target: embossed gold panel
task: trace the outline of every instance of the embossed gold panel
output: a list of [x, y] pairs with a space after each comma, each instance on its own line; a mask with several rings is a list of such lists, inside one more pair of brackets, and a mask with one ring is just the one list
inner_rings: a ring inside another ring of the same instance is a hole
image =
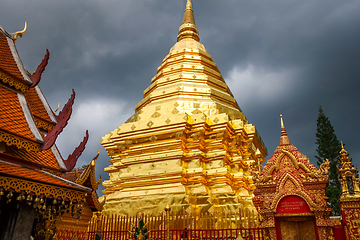
[[282, 240], [316, 240], [316, 236], [313, 219], [308, 219], [310, 220], [302, 221], [285, 221], [287, 220], [280, 221], [280, 225], [281, 237]]

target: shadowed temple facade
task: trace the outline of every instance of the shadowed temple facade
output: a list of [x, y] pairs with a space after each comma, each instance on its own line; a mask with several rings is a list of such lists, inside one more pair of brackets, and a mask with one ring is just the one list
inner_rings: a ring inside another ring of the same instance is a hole
[[176, 44], [171, 48], [169, 53], [163, 60], [149, 86], [144, 92], [144, 97], [135, 107], [135, 113], [122, 125], [100, 140], [111, 159], [111, 165], [104, 170], [110, 174], [110, 180], [104, 181], [106, 202], [103, 213], [108, 214], [131, 214], [143, 213], [156, 215], [163, 212], [167, 203], [171, 206], [171, 210], [176, 212], [199, 213], [221, 211], [229, 213], [237, 212], [241, 209], [254, 209], [251, 199], [255, 187], [250, 173], [260, 171], [260, 165], [267, 155], [267, 151], [254, 125], [250, 124], [241, 110], [215, 63], [203, 45], [199, 41], [199, 32], [195, 23], [191, 1], [187, 1], [182, 24], [179, 29]]

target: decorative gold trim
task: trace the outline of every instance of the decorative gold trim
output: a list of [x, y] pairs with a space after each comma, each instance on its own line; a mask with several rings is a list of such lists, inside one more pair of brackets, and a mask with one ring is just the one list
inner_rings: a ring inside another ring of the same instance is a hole
[[0, 186], [4, 188], [4, 190], [14, 189], [17, 192], [21, 191], [25, 191], [26, 194], [33, 193], [36, 195], [41, 195], [42, 193], [46, 197], [50, 196], [50, 195], [54, 198], [58, 198], [81, 201], [85, 201], [85, 192], [76, 191], [76, 190], [67, 189], [63, 187], [55, 186], [23, 180], [15, 178], [7, 177], [0, 176]]
[[103, 209], [103, 207], [105, 203], [105, 201], [101, 204], [98, 199], [98, 196], [95, 190], [91, 193], [91, 197], [97, 210], [100, 211], [104, 210]]
[[45, 130], [50, 131], [53, 129], [54, 125], [51, 124], [39, 118], [35, 117], [34, 116], [35, 122], [38, 128], [41, 128]]
[[39, 152], [40, 148], [40, 146], [38, 143], [32, 142], [23, 138], [18, 137], [8, 133], [4, 132], [0, 130], [0, 142], [5, 142], [6, 144], [6, 145], [10, 146], [14, 145], [19, 148], [23, 148], [27, 150], [28, 151]]
[[29, 87], [15, 79], [0, 71], [0, 78], [3, 82], [8, 84], [25, 93], [29, 88]]
[[[99, 149], [97, 155], [93, 158], [91, 162], [87, 167], [80, 177], [77, 177], [76, 181], [75, 181], [76, 183], [81, 185], [85, 182], [88, 177], [90, 177], [90, 179], [92, 187], [95, 191], [98, 189], [98, 185], [99, 185], [101, 181], [101, 177], [100, 176], [100, 181], [96, 181], [95, 170], [95, 161], [99, 156], [100, 152]], [[78, 176], [78, 170], [77, 168], [76, 173]]]

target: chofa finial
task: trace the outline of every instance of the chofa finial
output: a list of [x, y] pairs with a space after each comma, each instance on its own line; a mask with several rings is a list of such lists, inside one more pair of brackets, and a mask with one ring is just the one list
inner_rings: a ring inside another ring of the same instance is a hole
[[24, 29], [22, 31], [18, 31], [14, 33], [13, 41], [16, 43], [17, 40], [17, 36], [23, 37], [21, 36], [26, 32], [27, 28], [27, 20], [25, 23]]

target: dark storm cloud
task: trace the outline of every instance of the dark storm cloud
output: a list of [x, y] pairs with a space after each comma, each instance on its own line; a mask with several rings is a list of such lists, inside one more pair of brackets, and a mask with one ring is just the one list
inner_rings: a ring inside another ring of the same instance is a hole
[[[346, 143], [346, 147], [356, 163], [360, 163], [360, 151], [357, 147], [360, 128], [358, 122], [359, 114], [360, 46], [360, 32], [358, 28], [360, 21], [360, 3], [355, 1], [322, 0], [288, 1], [192, 0], [196, 23], [199, 28], [201, 41], [212, 56], [249, 121], [256, 126], [268, 148], [270, 156], [279, 142], [280, 129], [279, 114], [283, 114], [290, 141], [314, 162], [316, 121], [320, 104], [334, 126], [337, 136]], [[162, 60], [176, 40], [177, 30], [181, 23], [185, 1], [168, 0], [76, 1], [35, 1], [7, 0], [0, 5], [0, 25], [10, 33], [22, 29], [24, 21], [28, 20], [28, 30], [17, 43], [18, 51], [27, 70], [34, 71], [48, 48], [52, 54], [40, 86], [52, 107], [56, 108], [58, 102], [62, 105], [67, 101], [73, 87], [77, 93], [74, 112], [68, 126], [59, 138], [58, 144], [64, 156], [68, 155], [83, 137], [85, 129], [89, 129], [91, 136], [87, 147], [78, 165], [87, 164], [100, 148], [101, 154], [97, 164], [97, 174], [102, 174], [104, 179], [109, 178], [102, 168], [109, 165], [107, 155], [99, 143], [100, 138], [122, 124], [134, 111], [134, 105], [141, 100], [143, 91], [149, 84]]]

